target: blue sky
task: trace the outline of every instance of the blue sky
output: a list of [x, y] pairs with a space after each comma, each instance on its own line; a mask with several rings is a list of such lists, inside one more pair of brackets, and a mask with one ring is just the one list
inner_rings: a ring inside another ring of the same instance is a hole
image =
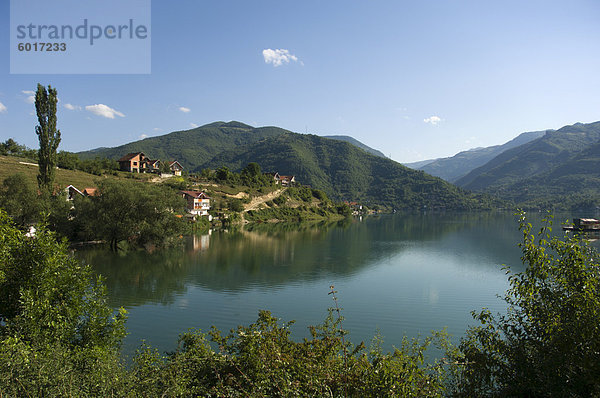
[[460, 150], [503, 143], [522, 132], [600, 120], [600, 1], [372, 1], [272, 0], [217, 1], [194, 0], [152, 1], [152, 73], [145, 75], [18, 75], [9, 73], [9, 0], [0, 0], [0, 141], [11, 137], [31, 147], [37, 147], [34, 110], [27, 91], [35, 90], [37, 83], [57, 87], [60, 100], [58, 117], [63, 150], [77, 151], [103, 146], [115, 146], [147, 136], [160, 135], [220, 120], [238, 120], [255, 126], [274, 125], [294, 131], [323, 135], [348, 134], [401, 162], [453, 155]]

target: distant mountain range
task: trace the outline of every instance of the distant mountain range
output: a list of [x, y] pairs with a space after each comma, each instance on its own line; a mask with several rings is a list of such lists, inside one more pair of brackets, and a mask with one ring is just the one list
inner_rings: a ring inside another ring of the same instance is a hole
[[[300, 182], [323, 190], [334, 199], [354, 200], [399, 209], [469, 209], [502, 205], [501, 200], [512, 201], [515, 206], [578, 208], [600, 208], [600, 122], [586, 124], [578, 123], [558, 129], [524, 133], [505, 144], [462, 152], [452, 157], [409, 164], [421, 170], [413, 170], [387, 158], [381, 153], [348, 136], [323, 137], [307, 134], [298, 134], [276, 127], [254, 127], [238, 122], [217, 122], [190, 130], [174, 132], [163, 136], [149, 138], [114, 148], [102, 148], [80, 153], [82, 159], [97, 156], [117, 159], [127, 153], [140, 151], [153, 158], [179, 160], [188, 171], [197, 172], [205, 168], [215, 168], [226, 166], [233, 170], [239, 170], [252, 161], [259, 163], [263, 170], [295, 175]], [[426, 173], [436, 174], [454, 182], [456, 186]], [[496, 200], [481, 194], [490, 194], [500, 199]]]
[[600, 197], [600, 122], [587, 124], [577, 123], [554, 131], [550, 131], [540, 138], [503, 152], [490, 161], [457, 180], [455, 184], [470, 190], [493, 193], [520, 203], [547, 201], [557, 202], [569, 197], [587, 195], [587, 200], [596, 201], [590, 195], [596, 198]]
[[129, 152], [143, 152], [151, 158], [176, 159], [190, 172], [198, 172], [205, 168], [215, 168], [226, 166], [233, 170], [239, 170], [251, 162], [257, 162], [264, 171], [276, 171], [282, 174], [294, 174], [299, 182], [324, 190], [331, 198], [358, 201], [372, 205], [376, 204], [397, 209], [474, 209], [492, 205], [489, 197], [469, 193], [439, 178], [405, 167], [350, 137], [336, 136], [329, 138], [306, 134], [298, 134], [276, 127], [254, 127], [238, 122], [217, 122], [190, 130], [174, 132], [166, 135], [148, 138], [113, 148], [101, 148], [79, 153], [81, 158], [105, 157], [117, 159]]
[[421, 170], [450, 182], [454, 182], [471, 172], [473, 170], [485, 164], [493, 159], [500, 154], [512, 148], [525, 144], [542, 136], [551, 129], [546, 131], [524, 132], [512, 140], [504, 144], [481, 148], [476, 148], [461, 152], [451, 157], [426, 160], [412, 163], [406, 163], [405, 166]]

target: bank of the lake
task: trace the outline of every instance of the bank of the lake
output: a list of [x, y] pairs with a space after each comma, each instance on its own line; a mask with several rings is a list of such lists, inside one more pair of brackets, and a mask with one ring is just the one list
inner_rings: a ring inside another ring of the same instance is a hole
[[495, 312], [504, 310], [505, 304], [497, 298], [508, 286], [503, 264], [509, 265], [516, 271], [522, 270], [518, 245], [521, 237], [514, 216], [508, 212], [461, 214], [387, 215], [320, 224], [259, 224], [187, 238], [185, 246], [150, 253], [139, 251], [117, 254], [98, 249], [78, 251], [78, 256], [92, 264], [105, 278], [112, 306], [125, 306], [129, 313], [128, 330], [130, 334], [125, 341], [125, 352], [131, 354], [143, 338], [161, 350], [173, 350], [179, 333], [193, 327], [207, 331], [212, 324], [223, 330], [255, 321], [259, 309], [267, 309], [284, 320], [297, 320], [292, 332], [295, 338], [308, 336], [307, 325], [320, 324], [332, 303], [328, 294], [330, 285], [336, 285], [345, 318], [344, 327], [349, 330], [352, 342], [369, 341], [378, 331], [385, 339], [385, 349], [399, 344], [403, 335], [415, 336], [446, 328], [456, 341], [473, 322], [469, 312], [486, 306]]

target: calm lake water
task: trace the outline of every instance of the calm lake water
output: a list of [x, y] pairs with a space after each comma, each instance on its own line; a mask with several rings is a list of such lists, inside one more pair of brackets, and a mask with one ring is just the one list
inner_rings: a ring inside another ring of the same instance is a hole
[[124, 306], [129, 312], [128, 329], [130, 333], [124, 344], [125, 354], [132, 354], [143, 339], [162, 351], [174, 350], [179, 334], [192, 327], [208, 331], [212, 324], [224, 331], [255, 321], [259, 310], [267, 309], [281, 319], [297, 321], [292, 330], [294, 338], [308, 337], [307, 326], [322, 323], [333, 303], [328, 293], [330, 284], [335, 286], [345, 319], [343, 326], [350, 331], [350, 339], [356, 343], [364, 340], [367, 345], [376, 333], [383, 335], [387, 350], [400, 343], [403, 336], [419, 336], [446, 327], [456, 343], [473, 320], [469, 312], [488, 306], [493, 312], [504, 311], [506, 305], [496, 296], [503, 294], [508, 286], [503, 264], [510, 265], [513, 270], [521, 272], [520, 250], [517, 245], [521, 238], [514, 215], [507, 213], [479, 213], [439, 215], [388, 215], [326, 225], [259, 225], [239, 231], [215, 232], [208, 235], [187, 238], [181, 247], [150, 253], [143, 251], [115, 254], [103, 249], [78, 251], [77, 255], [105, 277], [112, 306]]

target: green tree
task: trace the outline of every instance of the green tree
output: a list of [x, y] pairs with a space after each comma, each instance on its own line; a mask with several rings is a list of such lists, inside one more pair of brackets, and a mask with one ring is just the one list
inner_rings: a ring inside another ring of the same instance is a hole
[[175, 235], [179, 235], [185, 221], [174, 216], [176, 212], [182, 212], [186, 202], [173, 190], [166, 186], [140, 183], [135, 181], [126, 181], [104, 180], [99, 183], [99, 196], [85, 200], [78, 201], [75, 206], [76, 211], [75, 218], [79, 224], [77, 228], [83, 236], [109, 241], [113, 250], [117, 250], [117, 243], [124, 240], [140, 245], [147, 243], [164, 244]]
[[3, 181], [0, 192], [0, 207], [6, 211], [18, 225], [23, 226], [34, 222], [39, 221], [43, 206], [34, 186], [26, 176], [20, 172], [9, 176]]
[[75, 154], [70, 152], [64, 151], [60, 151], [57, 155], [57, 163], [58, 167], [65, 169], [74, 170], [81, 169], [79, 157]]
[[546, 220], [537, 237], [532, 232], [532, 226], [521, 213], [520, 228], [523, 234], [522, 259], [527, 268], [523, 273], [509, 273], [510, 288], [504, 298], [508, 305], [507, 315], [493, 316], [487, 309], [473, 315], [482, 325], [470, 328], [460, 345], [461, 355], [456, 358], [458, 362], [464, 364], [456, 384], [459, 396], [496, 396], [577, 397], [598, 396], [600, 392], [600, 336], [598, 329], [600, 322], [600, 256], [577, 236], [550, 237], [551, 217]]
[[232, 211], [237, 212], [241, 212], [245, 209], [241, 200], [237, 198], [232, 198], [227, 201], [227, 207]]
[[160, 173], [163, 174], [173, 174], [169, 165], [169, 161], [160, 161], [159, 168]]
[[225, 182], [226, 181], [230, 178], [231, 174], [231, 173], [228, 167], [224, 166], [223, 166], [216, 170], [216, 178], [221, 181]]
[[125, 334], [126, 313], [122, 308], [116, 315], [106, 302], [106, 292], [100, 280], [92, 278], [92, 270], [87, 266], [83, 266], [69, 254], [66, 242], [57, 242], [55, 234], [40, 225], [34, 237], [26, 237], [14, 225], [5, 212], [0, 211], [0, 396], [105, 396], [114, 394], [115, 389], [123, 379], [118, 354], [121, 341]]
[[25, 148], [25, 147], [20, 145], [15, 141], [11, 138], [7, 139], [4, 143], [0, 144], [0, 154], [5, 155], [17, 155], [21, 153]]
[[60, 131], [57, 128], [57, 119], [56, 115], [57, 107], [57, 90], [48, 85], [48, 90], [40, 84], [38, 84], [36, 93], [35, 102], [36, 111], [39, 125], [35, 129], [37, 135], [39, 140], [38, 163], [39, 167], [38, 182], [38, 186], [42, 192], [52, 193], [56, 164], [57, 166], [57, 149], [61, 139]]
[[245, 174], [251, 177], [256, 177], [261, 175], [261, 169], [259, 164], [255, 162], [251, 162], [242, 170], [242, 174]]

